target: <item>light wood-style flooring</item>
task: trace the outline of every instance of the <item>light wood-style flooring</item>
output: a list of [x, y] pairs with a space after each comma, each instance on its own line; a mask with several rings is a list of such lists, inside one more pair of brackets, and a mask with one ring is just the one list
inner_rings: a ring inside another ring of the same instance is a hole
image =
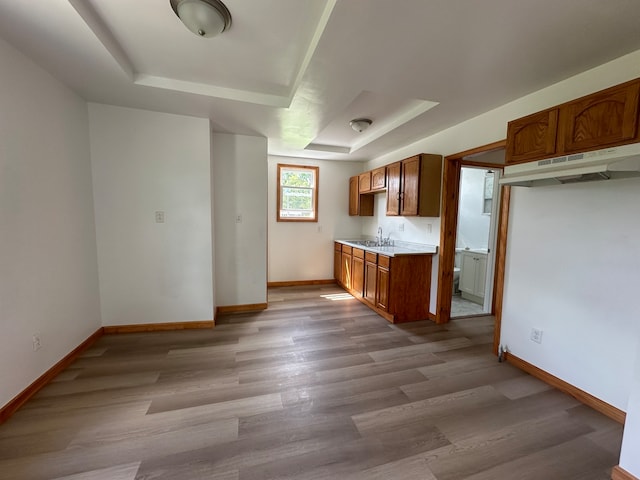
[[427, 321], [393, 326], [335, 286], [278, 288], [269, 290], [270, 309], [259, 313], [230, 315], [219, 319], [216, 329], [104, 336], [0, 428], [0, 479], [57, 479], [74, 480], [193, 479], [226, 480], [281, 479], [517, 480], [605, 480], [618, 459], [623, 427], [491, 355], [492, 318], [459, 319], [443, 327]]

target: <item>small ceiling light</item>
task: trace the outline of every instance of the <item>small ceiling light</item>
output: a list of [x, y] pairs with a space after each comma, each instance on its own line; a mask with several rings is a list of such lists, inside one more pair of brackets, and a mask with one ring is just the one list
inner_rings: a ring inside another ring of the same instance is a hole
[[170, 0], [171, 6], [176, 14], [188, 29], [198, 36], [205, 37], [213, 37], [223, 32], [229, 28], [231, 24], [231, 14], [225, 5], [220, 0]]
[[359, 133], [363, 132], [364, 131], [372, 124], [372, 120], [371, 120], [367, 118], [359, 118], [350, 121], [350, 125], [352, 129]]

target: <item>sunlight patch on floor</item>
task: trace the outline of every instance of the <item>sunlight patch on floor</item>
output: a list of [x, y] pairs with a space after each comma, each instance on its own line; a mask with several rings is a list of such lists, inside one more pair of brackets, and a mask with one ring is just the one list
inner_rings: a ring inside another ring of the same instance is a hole
[[321, 297], [332, 301], [338, 301], [354, 299], [355, 298], [348, 293], [344, 292], [345, 293], [341, 293], [331, 294], [321, 295]]

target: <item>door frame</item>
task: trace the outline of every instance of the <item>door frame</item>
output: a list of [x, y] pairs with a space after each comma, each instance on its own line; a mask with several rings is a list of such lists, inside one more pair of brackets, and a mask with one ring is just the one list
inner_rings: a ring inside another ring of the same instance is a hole
[[[455, 255], [455, 244], [457, 229], [461, 166], [472, 166], [490, 168], [495, 168], [499, 165], [473, 161], [472, 157], [506, 147], [506, 139], [496, 142], [454, 154], [445, 157], [442, 190], [442, 218], [441, 223], [436, 318], [436, 323], [441, 324], [448, 323], [451, 318], [451, 300], [453, 292], [453, 271]], [[510, 200], [510, 186], [502, 186], [501, 190], [497, 230], [492, 308], [491, 312], [495, 317], [493, 351], [497, 354], [499, 345], [502, 310], [506, 253], [507, 232]]]

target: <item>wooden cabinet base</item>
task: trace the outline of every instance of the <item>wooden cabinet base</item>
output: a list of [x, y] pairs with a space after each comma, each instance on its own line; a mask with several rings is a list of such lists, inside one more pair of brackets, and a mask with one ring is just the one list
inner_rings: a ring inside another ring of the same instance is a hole
[[413, 319], [399, 318], [381, 309], [380, 309], [373, 305], [364, 298], [357, 295], [353, 292], [348, 289], [344, 289], [348, 292], [356, 299], [371, 309], [376, 313], [391, 323], [397, 324], [400, 323], [405, 323], [424, 320], [429, 320], [435, 322], [436, 318], [435, 314], [429, 312], [425, 318], [417, 319]]
[[[380, 255], [378, 263], [378, 273], [382, 268], [387, 274], [385, 289], [385, 301], [381, 301], [380, 292], [381, 282], [378, 276], [378, 299], [374, 305], [363, 296], [363, 291], [359, 288], [355, 290], [343, 280], [340, 285], [357, 299], [390, 322], [399, 323], [427, 320], [435, 320], [435, 316], [429, 313], [431, 281], [432, 255], [406, 255], [391, 257]], [[383, 260], [389, 261], [388, 268], [386, 263], [381, 266]], [[380, 308], [381, 304], [387, 308]]]

